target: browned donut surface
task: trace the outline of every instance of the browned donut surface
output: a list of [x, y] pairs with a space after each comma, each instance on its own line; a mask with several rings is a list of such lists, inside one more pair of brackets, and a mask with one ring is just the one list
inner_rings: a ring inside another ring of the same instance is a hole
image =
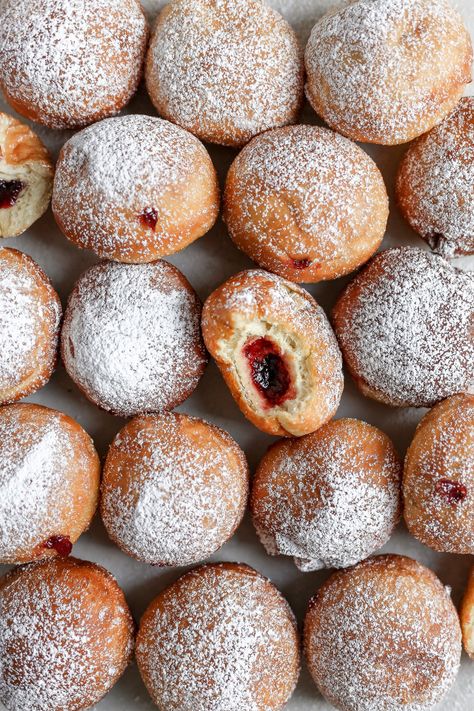
[[398, 202], [402, 212], [412, 227], [430, 246], [434, 251], [447, 258], [474, 253], [474, 97], [466, 97], [461, 100], [452, 114], [428, 133], [418, 139], [409, 149], [401, 162], [397, 177], [396, 188]]
[[0, 698], [8, 711], [81, 711], [93, 706], [114, 685], [129, 663], [133, 647], [134, 624], [123, 593], [110, 573], [95, 564], [71, 558], [65, 560], [57, 559], [32, 564], [15, 569], [0, 580]]
[[59, 298], [47, 277], [37, 264], [26, 254], [10, 248], [0, 248], [0, 404], [11, 403], [34, 392], [46, 384], [50, 378], [56, 365], [59, 331], [62, 309]]
[[325, 128], [301, 125], [273, 130], [255, 138], [238, 155], [228, 172], [224, 200], [224, 218], [234, 243], [261, 266], [295, 282], [314, 282], [339, 277], [352, 271], [370, 258], [382, 241], [388, 216], [388, 198], [383, 179], [376, 165], [368, 155], [349, 140]]
[[347, 366], [356, 383], [365, 395], [394, 406], [429, 407], [451, 395], [468, 389], [474, 381], [474, 274], [454, 268], [439, 256], [412, 247], [399, 247], [386, 250], [376, 255], [342, 293], [333, 310], [333, 325]]
[[7, 99], [14, 109], [28, 118], [53, 128], [69, 128], [83, 126], [120, 111], [135, 93], [142, 74], [142, 67], [148, 36], [147, 24], [139, 0], [31, 0], [3, 0], [2, 5], [2, 22], [0, 28], [0, 84]]
[[299, 675], [299, 645], [295, 619], [285, 599], [268, 580], [246, 565], [222, 563], [200, 567], [186, 574], [159, 595], [150, 605], [142, 618], [138, 635], [136, 655], [140, 672], [152, 698], [159, 707], [168, 711], [280, 711], [294, 690]]
[[410, 532], [425, 544], [439, 551], [474, 555], [474, 395], [458, 394], [438, 404], [420, 422], [406, 456], [403, 481], [405, 519]]
[[78, 280], [69, 298], [64, 320], [61, 338], [61, 353], [66, 369], [81, 390], [96, 404], [106, 410], [127, 417], [140, 413], [171, 409], [185, 400], [196, 387], [204, 370], [207, 360], [200, 330], [201, 303], [188, 281], [177, 268], [163, 260], [147, 264], [135, 265], [106, 262], [91, 267]]
[[364, 422], [346, 418], [327, 423], [315, 432], [298, 439], [285, 439], [273, 444], [260, 463], [253, 482], [251, 501], [253, 520], [258, 534], [268, 553], [293, 556], [297, 567], [304, 571], [328, 567], [343, 568], [354, 564], [370, 555], [387, 542], [401, 516], [401, 462], [390, 439], [380, 430]]
[[101, 515], [110, 537], [127, 553], [147, 563], [171, 566], [181, 566], [199, 562], [210, 556], [232, 536], [244, 515], [248, 494], [248, 468], [244, 453], [227, 432], [202, 420], [177, 413], [164, 413], [138, 417], [131, 421], [118, 433], [109, 450], [105, 465], [101, 491]]
[[415, 561], [402, 556], [388, 555], [367, 560], [349, 570], [333, 574], [311, 600], [305, 623], [304, 644], [309, 669], [321, 692], [329, 702], [341, 711], [394, 711], [399, 708], [414, 711], [428, 711], [442, 699], [454, 682], [459, 668], [461, 653], [461, 631], [456, 610], [445, 587], [431, 571]]
[[463, 600], [460, 612], [461, 624], [463, 636], [463, 641], [465, 650], [473, 660], [474, 658], [474, 567], [471, 572]]

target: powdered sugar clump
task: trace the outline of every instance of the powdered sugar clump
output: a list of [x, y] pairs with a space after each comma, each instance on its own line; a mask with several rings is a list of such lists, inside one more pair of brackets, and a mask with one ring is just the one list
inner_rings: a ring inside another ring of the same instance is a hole
[[362, 560], [386, 543], [399, 519], [401, 511], [401, 464], [388, 437], [374, 427], [355, 420], [343, 419], [325, 425], [315, 433], [297, 440], [282, 441], [270, 450], [261, 463], [254, 481], [252, 497], [252, 507], [255, 526], [267, 551], [273, 555], [279, 554], [293, 556], [298, 567], [305, 571], [326, 567], [346, 567]]
[[237, 445], [227, 433], [203, 421], [181, 415], [171, 413], [135, 419], [118, 434], [109, 451], [105, 467], [102, 488], [101, 508], [103, 520], [110, 535], [127, 552], [144, 562], [174, 566], [199, 562], [213, 553], [231, 536], [242, 518], [246, 505], [248, 489], [248, 473], [244, 455]]
[[160, 707], [169, 711], [248, 711], [269, 711], [283, 706], [290, 696], [297, 681], [299, 660], [295, 621], [287, 603], [268, 581], [247, 567], [227, 563], [197, 569], [182, 578], [158, 597], [145, 614], [137, 641], [137, 660], [152, 697]]
[[181, 273], [170, 264], [161, 261], [143, 265], [129, 265], [107, 262], [92, 267], [82, 275], [70, 297], [64, 320], [61, 342], [62, 355], [68, 373], [93, 401], [103, 408], [124, 416], [172, 408], [187, 398], [197, 385], [206, 363], [206, 358], [200, 332], [200, 316], [201, 306], [198, 298]]

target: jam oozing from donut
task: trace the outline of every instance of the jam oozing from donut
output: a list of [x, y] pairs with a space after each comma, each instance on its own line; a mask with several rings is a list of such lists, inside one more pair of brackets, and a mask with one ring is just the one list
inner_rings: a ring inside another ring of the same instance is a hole
[[440, 479], [435, 486], [436, 493], [441, 496], [442, 496], [448, 500], [450, 504], [455, 505], [462, 502], [467, 496], [467, 487], [461, 483], [447, 479]]
[[156, 226], [158, 218], [158, 211], [154, 208], [146, 208], [139, 216], [140, 221], [145, 227], [149, 227], [150, 229], [154, 230]]
[[72, 550], [72, 544], [68, 536], [63, 536], [59, 535], [50, 537], [44, 544], [44, 548], [48, 549], [52, 549], [56, 550], [57, 554], [62, 557], [68, 557]]
[[4, 180], [0, 180], [0, 209], [12, 208], [16, 203], [25, 186], [21, 181], [17, 180], [6, 181]]
[[311, 260], [307, 258], [305, 259], [291, 259], [292, 264], [295, 269], [296, 269], [302, 270], [307, 268], [312, 265], [312, 260]]
[[289, 369], [279, 349], [270, 339], [261, 337], [246, 344], [243, 351], [245, 357], [249, 363], [252, 380], [255, 386], [266, 402], [269, 407], [279, 406], [292, 396], [292, 381]]

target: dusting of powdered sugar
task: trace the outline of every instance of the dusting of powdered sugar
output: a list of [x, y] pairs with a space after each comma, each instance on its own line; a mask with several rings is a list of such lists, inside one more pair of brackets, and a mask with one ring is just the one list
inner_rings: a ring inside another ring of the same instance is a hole
[[133, 265], [106, 262], [93, 266], [81, 276], [70, 297], [65, 315], [61, 339], [61, 350], [65, 366], [70, 376], [92, 401], [102, 408], [123, 416], [172, 408], [187, 398], [197, 385], [206, 364], [206, 358], [200, 331], [201, 305], [197, 296], [180, 271], [166, 262], [160, 261], [149, 264]]
[[366, 268], [352, 281], [339, 298], [333, 313], [333, 324], [346, 362], [351, 372], [365, 392], [368, 388], [372, 397], [397, 406], [428, 407], [449, 396], [469, 389], [474, 382], [474, 275], [454, 268], [437, 255], [411, 247], [400, 247], [387, 250], [375, 256]]
[[[407, 454], [404, 475], [405, 518], [412, 534], [427, 545], [439, 551], [461, 554], [474, 554], [474, 396], [460, 394], [442, 402], [421, 421]], [[460, 500], [451, 500], [437, 489], [437, 483], [446, 480], [465, 487], [466, 496]]]
[[238, 446], [226, 432], [203, 421], [183, 415], [168, 413], [136, 418], [117, 435], [109, 451], [104, 471], [101, 502], [102, 518], [109, 534], [126, 552], [147, 563], [180, 566], [198, 562], [208, 557], [229, 539], [240, 522], [246, 507], [248, 488], [248, 471], [244, 455]]
[[401, 165], [397, 180], [397, 191], [402, 210], [413, 228], [429, 243], [433, 250], [447, 258], [474, 252], [474, 97], [466, 97], [460, 101], [456, 110], [444, 121], [414, 143], [407, 153]]
[[308, 76], [306, 91], [309, 100], [330, 126], [353, 138], [378, 143], [402, 143], [425, 131], [442, 118], [440, 111], [448, 112], [453, 107], [471, 78], [472, 47], [469, 36], [460, 16], [446, 0], [357, 0], [325, 15], [315, 26], [307, 45], [305, 57]]
[[170, 711], [245, 711], [270, 711], [281, 708], [291, 695], [298, 677], [299, 657], [295, 620], [284, 598], [266, 579], [245, 566], [222, 564], [206, 566], [189, 573], [160, 595], [145, 614], [137, 641], [137, 660], [151, 695], [160, 708]]
[[[293, 271], [292, 260], [310, 260], [324, 270], [324, 278], [334, 278], [354, 269], [358, 260], [365, 261], [373, 253], [382, 240], [388, 215], [388, 199], [382, 176], [372, 159], [351, 141], [325, 128], [299, 125], [270, 131], [252, 140], [237, 157], [228, 176], [225, 197], [225, 215], [229, 232], [238, 245], [263, 267], [277, 271], [282, 262]], [[352, 254], [351, 262], [347, 263], [348, 249]]]
[[137, 0], [5, 0], [2, 4], [2, 21], [0, 29], [0, 82], [5, 93], [22, 113], [26, 110], [29, 116], [53, 128], [64, 128], [84, 125], [117, 112], [127, 103], [137, 88], [141, 76], [148, 31], [145, 17]]
[[0, 582], [0, 699], [9, 711], [54, 711], [88, 708], [99, 700], [113, 685], [124, 670], [130, 658], [133, 642], [133, 622], [122, 593], [111, 575], [97, 566], [72, 559], [33, 564], [14, 570]]
[[362, 563], [346, 572], [334, 574], [318, 592], [310, 605], [305, 624], [305, 647], [310, 670], [323, 695], [337, 708], [355, 711], [428, 711], [442, 699], [454, 682], [460, 665], [461, 649], [461, 635], [458, 617], [448, 593], [432, 573], [415, 561], [397, 556], [381, 556]]
[[[208, 153], [198, 139], [182, 129], [161, 119], [142, 115], [131, 115], [102, 121], [87, 128], [73, 136], [64, 146], [56, 170], [52, 208], [63, 231], [83, 247], [92, 249], [104, 257], [115, 258], [120, 253], [120, 261], [148, 261], [148, 253], [173, 253], [173, 242], [186, 244], [195, 237], [196, 223], [211, 226], [216, 216], [218, 191], [214, 169]], [[150, 210], [155, 211], [156, 229], [142, 224], [141, 219]], [[176, 194], [180, 196], [179, 212], [177, 216]]]
[[343, 568], [357, 563], [373, 553], [387, 542], [400, 518], [401, 508], [401, 463], [388, 437], [378, 429], [359, 421], [344, 419], [326, 424], [315, 433], [296, 440], [283, 441], [268, 453], [260, 465], [253, 484], [252, 505], [254, 524], [268, 553], [293, 556], [298, 567], [305, 571], [328, 567]]
[[21, 387], [28, 387], [29, 381], [33, 378], [36, 390], [46, 383], [50, 376], [55, 364], [61, 314], [61, 306], [57, 296], [43, 272], [28, 256], [14, 250], [0, 248], [0, 401], [8, 402]]
[[258, 0], [199, 0], [191, 3], [186, 0], [174, 0], [158, 17], [147, 60], [147, 83], [150, 94], [160, 114], [189, 130], [203, 139], [226, 145], [241, 145], [257, 134], [269, 128], [295, 122], [302, 99], [303, 85], [303, 62], [298, 42], [293, 30], [277, 12]]

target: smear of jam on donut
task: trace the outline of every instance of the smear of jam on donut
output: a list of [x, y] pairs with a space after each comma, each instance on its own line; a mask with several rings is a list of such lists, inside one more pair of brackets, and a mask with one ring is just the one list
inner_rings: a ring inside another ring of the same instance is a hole
[[48, 549], [52, 549], [56, 550], [57, 554], [62, 557], [68, 557], [72, 550], [72, 544], [68, 536], [63, 536], [59, 535], [50, 537], [44, 544], [44, 548]]
[[262, 337], [247, 343], [242, 351], [249, 364], [253, 383], [259, 392], [265, 399], [269, 407], [279, 406], [293, 395], [292, 381], [290, 372], [279, 349], [270, 339]]
[[291, 259], [292, 264], [295, 269], [305, 269], [309, 267], [312, 263], [312, 260], [305, 258], [307, 259]]
[[158, 211], [154, 208], [146, 208], [139, 216], [140, 221], [145, 227], [149, 227], [150, 229], [154, 230], [156, 226], [158, 218]]
[[6, 181], [4, 180], [0, 180], [0, 209], [10, 208], [14, 206], [25, 186], [21, 181], [17, 180]]
[[461, 483], [447, 479], [441, 479], [435, 484], [435, 489], [437, 494], [446, 498], [451, 505], [456, 505], [464, 500], [467, 496], [467, 487]]

